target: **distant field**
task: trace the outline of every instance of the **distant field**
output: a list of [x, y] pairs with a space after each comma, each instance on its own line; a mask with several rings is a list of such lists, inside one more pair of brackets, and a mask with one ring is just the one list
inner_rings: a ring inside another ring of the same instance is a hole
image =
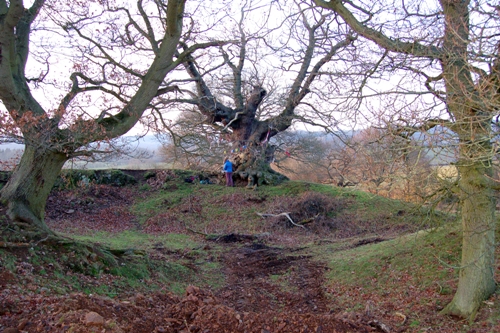
[[128, 161], [118, 162], [69, 162], [65, 164], [64, 169], [87, 169], [91, 170], [114, 169], [144, 170], [155, 169], [168, 169], [172, 168], [172, 164], [163, 162], [151, 161], [129, 160]]

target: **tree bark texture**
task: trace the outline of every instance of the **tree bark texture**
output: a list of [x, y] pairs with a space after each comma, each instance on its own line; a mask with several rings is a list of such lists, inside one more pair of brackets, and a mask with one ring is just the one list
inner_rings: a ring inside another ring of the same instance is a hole
[[253, 188], [264, 184], [269, 185], [276, 185], [288, 179], [287, 177], [273, 170], [270, 165], [274, 156], [274, 146], [265, 144], [257, 145], [252, 144], [239, 149], [239, 151], [232, 154], [232, 158], [235, 168], [234, 173], [242, 179], [247, 180], [247, 188]]
[[45, 206], [49, 194], [64, 164], [68, 159], [66, 154], [56, 152], [44, 151], [31, 146], [26, 146], [25, 150], [20, 162], [15, 169], [10, 179], [1, 192], [1, 197], [3, 201], [8, 203], [8, 216], [13, 220], [27, 223], [45, 232], [50, 232], [44, 221]]
[[463, 229], [462, 252], [458, 287], [453, 300], [442, 312], [466, 318], [473, 319], [482, 302], [496, 290], [496, 284], [494, 278], [495, 226], [496, 228], [495, 213], [496, 202], [491, 185], [493, 177], [492, 162], [493, 149], [491, 143], [491, 118], [493, 113], [485, 107], [484, 98], [478, 83], [474, 84], [468, 63], [469, 23], [468, 1], [463, 1], [458, 5], [456, 1], [440, 0], [446, 19], [443, 46], [446, 56], [440, 58], [446, 90], [448, 110], [455, 116], [455, 122], [452, 128], [459, 138], [459, 158], [457, 164], [459, 175], [458, 191], [461, 205], [461, 221]]
[[[490, 161], [475, 162], [474, 164], [459, 167], [460, 174], [459, 193], [461, 204], [461, 217], [463, 231], [461, 265], [459, 275], [459, 281], [457, 290], [452, 301], [441, 313], [474, 319], [476, 313], [482, 302], [495, 292], [496, 286], [494, 277], [495, 263], [495, 202], [492, 189], [488, 185], [492, 172]], [[464, 148], [460, 154], [469, 153], [470, 149]]]

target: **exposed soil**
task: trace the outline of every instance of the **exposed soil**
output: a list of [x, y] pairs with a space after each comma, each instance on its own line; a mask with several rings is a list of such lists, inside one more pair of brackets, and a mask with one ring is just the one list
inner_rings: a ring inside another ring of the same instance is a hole
[[[224, 304], [238, 311], [251, 312], [258, 312], [264, 309], [279, 309], [298, 313], [323, 314], [329, 311], [328, 307], [329, 303], [323, 288], [323, 275], [325, 268], [303, 256], [295, 256], [280, 249], [258, 244], [253, 244], [231, 250], [224, 254], [222, 259], [225, 264], [224, 273], [227, 277], [227, 286], [216, 293], [220, 296]], [[276, 282], [283, 288], [277, 289]], [[275, 281], [270, 280], [274, 275]]]
[[[16, 275], [0, 266], [0, 332], [132, 332], [136, 333], [165, 332], [351, 332], [413, 332], [409, 320], [395, 314], [394, 308], [379, 306], [368, 300], [366, 308], [349, 311], [335, 300], [335, 292], [325, 286], [324, 276], [328, 269], [326, 265], [307, 256], [297, 254], [297, 247], [273, 247], [239, 235], [215, 240], [228, 250], [215, 259], [222, 263], [225, 280], [222, 288], [216, 290], [202, 289], [194, 286], [188, 287], [185, 295], [180, 297], [164, 290], [145, 294], [130, 292], [113, 298], [75, 293], [59, 296], [47, 295], [44, 289], [30, 284], [30, 275], [37, 273], [20, 259]], [[69, 191], [56, 192], [51, 195], [47, 208], [47, 222], [54, 231], [64, 232], [95, 230], [118, 231], [138, 228], [138, 223], [128, 209], [134, 197], [141, 194], [132, 189], [107, 186], [99, 186], [83, 195]], [[430, 322], [437, 326], [427, 328], [427, 332], [459, 332], [464, 323], [448, 317], [438, 317], [433, 307], [427, 313]], [[21, 246], [15, 250], [20, 258], [28, 255], [28, 249]], [[108, 283], [113, 276], [105, 274], [93, 283]], [[494, 332], [495, 327], [488, 325], [484, 330], [476, 329], [470, 332]], [[352, 291], [353, 297], [366, 300], [361, 290]], [[378, 238], [367, 242], [378, 242], [384, 239]], [[95, 278], [82, 276], [90, 280]]]

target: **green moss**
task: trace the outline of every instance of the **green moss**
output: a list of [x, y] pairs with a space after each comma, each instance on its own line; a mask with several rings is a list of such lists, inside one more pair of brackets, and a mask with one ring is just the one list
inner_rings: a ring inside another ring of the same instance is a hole
[[93, 170], [71, 169], [63, 169], [55, 183], [54, 188], [59, 190], [64, 189], [69, 189], [88, 186], [91, 184], [108, 184], [118, 186], [124, 186], [137, 183], [136, 179], [132, 176], [127, 174], [120, 170]]
[[135, 184], [137, 182], [135, 178], [127, 174], [120, 170], [101, 170], [103, 171], [98, 170], [96, 173], [96, 180], [98, 184], [108, 184], [118, 186], [123, 186], [131, 184]]
[[12, 272], [15, 272], [16, 266], [17, 257], [12, 254], [6, 250], [0, 249], [0, 267], [3, 267], [7, 269]]
[[441, 285], [441, 289], [446, 290], [449, 281], [457, 276], [458, 272], [452, 268], [459, 262], [461, 235], [454, 226], [427, 231], [422, 231], [392, 240], [369, 245], [359, 246], [349, 250], [328, 254], [331, 270], [328, 276], [332, 284], [341, 283], [345, 285], [358, 286], [374, 291], [383, 290], [385, 286], [391, 283], [396, 283], [399, 278], [404, 275], [410, 275], [413, 280], [413, 284], [424, 287], [435, 284]]

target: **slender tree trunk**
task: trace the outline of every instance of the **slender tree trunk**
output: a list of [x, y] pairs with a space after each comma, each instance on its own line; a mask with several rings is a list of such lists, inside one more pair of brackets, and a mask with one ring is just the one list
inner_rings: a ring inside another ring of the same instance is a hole
[[[441, 312], [473, 320], [482, 302], [495, 292], [496, 286], [494, 278], [495, 260], [495, 229], [496, 225], [495, 214], [495, 200], [490, 185], [492, 177], [491, 159], [486, 156], [490, 155], [484, 149], [490, 150], [489, 139], [482, 144], [489, 146], [478, 148], [483, 153], [479, 156], [471, 152], [476, 149], [471, 142], [465, 142], [460, 148], [461, 157], [458, 167], [460, 176], [459, 185], [459, 192], [461, 203], [461, 214], [463, 233], [462, 255], [458, 288], [452, 302]], [[477, 142], [476, 147], [481, 146]]]
[[44, 232], [52, 233], [46, 225], [44, 221], [45, 206], [49, 194], [64, 164], [68, 159], [66, 154], [44, 150], [37, 147], [26, 146], [22, 158], [5, 187], [0, 192], [2, 202], [8, 202], [8, 215], [13, 221], [24, 222]]

